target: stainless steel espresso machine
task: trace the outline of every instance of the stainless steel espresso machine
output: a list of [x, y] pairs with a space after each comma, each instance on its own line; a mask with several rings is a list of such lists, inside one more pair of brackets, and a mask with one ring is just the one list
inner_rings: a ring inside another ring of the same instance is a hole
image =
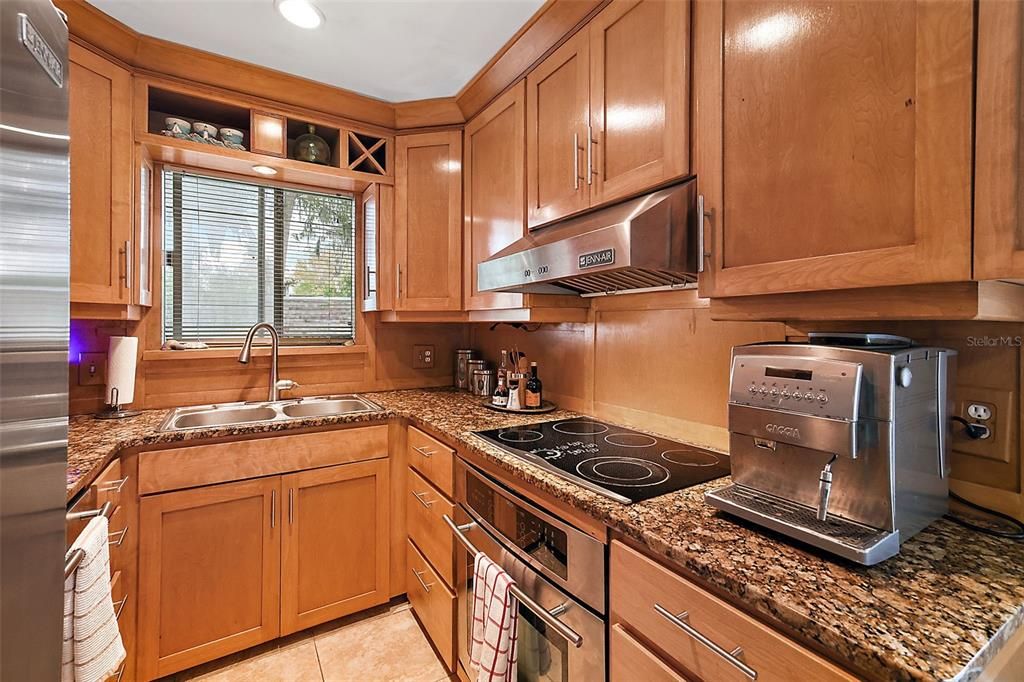
[[948, 501], [950, 388], [955, 377], [956, 352], [946, 349], [914, 346], [910, 340], [885, 334], [811, 334], [809, 344], [754, 344], [733, 348], [729, 408], [730, 448], [733, 484], [706, 494], [706, 502], [717, 508], [861, 564], [872, 565], [897, 554], [901, 543], [947, 512]]

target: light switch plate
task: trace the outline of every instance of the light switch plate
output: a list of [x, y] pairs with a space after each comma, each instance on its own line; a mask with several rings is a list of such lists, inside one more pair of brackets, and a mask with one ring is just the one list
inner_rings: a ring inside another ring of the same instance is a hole
[[429, 369], [434, 367], [435, 350], [433, 345], [413, 345], [414, 354], [413, 363], [413, 369]]
[[106, 353], [79, 353], [78, 384], [82, 386], [93, 385], [103, 385], [106, 381]]

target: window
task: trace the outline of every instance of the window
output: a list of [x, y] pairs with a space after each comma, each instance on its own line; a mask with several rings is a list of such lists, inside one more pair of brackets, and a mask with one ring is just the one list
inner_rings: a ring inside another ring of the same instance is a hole
[[285, 344], [335, 344], [354, 338], [355, 257], [354, 200], [349, 196], [307, 192], [167, 169], [164, 173], [164, 339], [193, 340], [216, 344], [237, 344], [256, 321], [273, 322]]

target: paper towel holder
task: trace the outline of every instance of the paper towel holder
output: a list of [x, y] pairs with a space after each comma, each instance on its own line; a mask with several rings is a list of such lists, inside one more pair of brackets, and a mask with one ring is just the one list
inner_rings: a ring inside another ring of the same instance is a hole
[[113, 336], [109, 338], [108, 367], [104, 401], [110, 407], [94, 416], [101, 419], [123, 419], [139, 415], [141, 411], [124, 409], [124, 405], [129, 404], [133, 401], [138, 347], [138, 338], [129, 336]]
[[123, 409], [118, 397], [119, 392], [117, 387], [112, 387], [110, 392], [107, 409], [94, 415], [96, 419], [122, 419], [136, 416], [142, 413], [140, 410], [129, 410]]

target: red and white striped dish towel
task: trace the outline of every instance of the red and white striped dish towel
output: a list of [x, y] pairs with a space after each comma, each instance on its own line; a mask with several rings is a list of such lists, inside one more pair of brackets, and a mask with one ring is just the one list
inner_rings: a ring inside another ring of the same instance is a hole
[[477, 682], [511, 682], [516, 681], [518, 602], [510, 590], [516, 584], [506, 571], [481, 552], [476, 555], [474, 562], [474, 591], [472, 639], [470, 650], [471, 663], [478, 669]]
[[84, 549], [85, 555], [73, 574], [65, 580], [62, 666], [61, 682], [100, 682], [114, 674], [126, 656], [112, 601], [108, 540], [108, 523], [106, 517], [100, 516], [91, 520], [73, 544], [71, 550]]

